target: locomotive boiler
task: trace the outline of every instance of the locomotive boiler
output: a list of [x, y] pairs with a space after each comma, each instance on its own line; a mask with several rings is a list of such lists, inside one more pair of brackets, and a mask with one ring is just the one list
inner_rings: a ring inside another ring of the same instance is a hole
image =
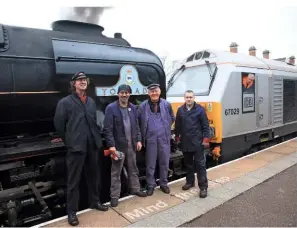
[[[104, 28], [98, 25], [66, 20], [52, 22], [52, 30], [47, 30], [4, 25], [0, 24], [0, 102], [1, 108], [0, 119], [0, 223], [5, 226], [23, 226], [35, 221], [41, 221], [59, 216], [54, 213], [63, 213], [65, 201], [65, 171], [64, 157], [66, 149], [63, 143], [53, 141], [57, 136], [53, 123], [53, 119], [57, 102], [63, 97], [69, 94], [69, 82], [72, 75], [79, 70], [86, 73], [90, 79], [88, 95], [92, 97], [96, 102], [98, 110], [98, 125], [102, 125], [105, 107], [116, 99], [116, 88], [121, 83], [130, 84], [133, 90], [131, 101], [136, 104], [147, 98], [145, 87], [151, 83], [160, 83], [162, 91], [161, 97], [165, 98], [166, 80], [161, 61], [154, 53], [146, 49], [133, 47], [124, 39], [120, 33], [115, 33], [113, 39], [102, 34]], [[109, 200], [110, 169], [110, 158], [104, 157], [102, 148], [99, 161], [101, 169], [103, 186], [101, 192], [101, 199], [105, 202]], [[138, 164], [141, 179], [145, 176], [144, 154], [138, 153]], [[123, 195], [128, 194], [124, 188]], [[87, 206], [82, 203], [81, 208]]]

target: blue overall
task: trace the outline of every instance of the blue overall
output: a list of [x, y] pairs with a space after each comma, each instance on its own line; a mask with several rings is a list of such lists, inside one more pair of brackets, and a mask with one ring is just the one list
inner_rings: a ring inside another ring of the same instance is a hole
[[148, 187], [156, 187], [155, 177], [154, 176], [157, 158], [159, 159], [159, 168], [160, 182], [160, 186], [166, 186], [168, 181], [167, 178], [169, 166], [170, 152], [170, 146], [168, 138], [169, 138], [165, 130], [166, 127], [164, 125], [161, 117], [161, 113], [154, 113], [148, 108], [147, 110], [149, 118], [148, 119], [147, 129], [146, 136], [146, 176]]

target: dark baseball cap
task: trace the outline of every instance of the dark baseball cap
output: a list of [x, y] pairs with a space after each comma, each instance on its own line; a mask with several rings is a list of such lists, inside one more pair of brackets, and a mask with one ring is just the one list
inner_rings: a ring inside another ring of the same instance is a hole
[[123, 84], [119, 86], [118, 89], [118, 93], [122, 91], [126, 91], [127, 92], [132, 93], [132, 90], [130, 86], [126, 84]]

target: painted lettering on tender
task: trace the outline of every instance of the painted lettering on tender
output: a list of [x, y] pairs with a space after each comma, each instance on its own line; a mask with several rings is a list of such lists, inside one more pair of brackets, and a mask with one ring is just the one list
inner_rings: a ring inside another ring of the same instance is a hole
[[142, 207], [135, 209], [131, 212], [125, 212], [124, 215], [133, 220], [134, 220], [141, 217], [154, 212], [157, 211], [161, 210], [160, 209], [168, 207], [168, 204], [160, 200], [158, 200], [156, 204], [153, 204], [146, 207]]

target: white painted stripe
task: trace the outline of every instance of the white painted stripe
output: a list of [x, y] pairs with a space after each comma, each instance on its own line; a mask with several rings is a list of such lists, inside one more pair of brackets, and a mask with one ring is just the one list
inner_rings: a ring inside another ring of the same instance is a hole
[[[272, 146], [259, 151], [243, 157], [227, 162], [221, 165], [220, 165], [207, 169], [207, 171], [213, 170], [230, 164], [235, 162], [246, 158], [262, 152], [275, 147], [278, 146], [279, 146], [294, 140], [297, 140], [297, 136], [296, 138], [291, 139], [278, 144]], [[37, 228], [65, 219], [67, 219], [67, 215], [56, 219], [45, 222], [34, 226], [31, 227], [33, 228]], [[167, 184], [170, 185], [183, 181], [187, 178], [186, 177], [176, 180], [169, 183]], [[134, 195], [130, 195], [119, 199], [120, 202], [135, 197]], [[92, 210], [93, 209], [86, 209], [77, 213], [78, 215]], [[106, 203], [104, 204], [106, 205], [110, 205], [110, 202]], [[159, 186], [155, 187], [158, 189], [161, 187]]]

